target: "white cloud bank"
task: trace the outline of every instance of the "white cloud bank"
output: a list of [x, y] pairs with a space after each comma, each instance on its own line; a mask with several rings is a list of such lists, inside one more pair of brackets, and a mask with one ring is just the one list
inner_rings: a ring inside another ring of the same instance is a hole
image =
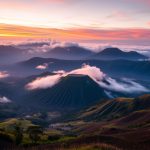
[[67, 73], [67, 75], [72, 74], [78, 74], [87, 75], [91, 78], [96, 81], [102, 81], [100, 80], [104, 79], [105, 75], [106, 76], [100, 69], [95, 66], [92, 66], [84, 64], [83, 63], [82, 68], [71, 71], [72, 72]]
[[130, 93], [135, 92], [148, 92], [149, 90], [140, 84], [134, 81], [128, 79], [124, 79], [121, 81], [116, 81], [116, 80], [109, 77], [101, 71], [102, 70], [96, 67], [97, 66], [92, 66], [84, 64], [83, 65], [81, 68], [70, 71], [71, 72], [66, 72], [62, 70], [57, 71], [53, 72], [58, 74], [54, 75], [50, 75], [45, 77], [38, 78], [33, 81], [32, 82], [27, 84], [26, 87], [28, 90], [43, 89], [49, 88], [53, 86], [59, 82], [61, 78], [71, 74], [87, 75], [96, 82], [103, 88], [107, 90], [114, 91]]
[[7, 103], [10, 103], [11, 101], [11, 100], [4, 96], [2, 97], [0, 97], [0, 103], [5, 103], [3, 104]]
[[123, 79], [122, 81], [118, 82], [116, 80], [109, 77], [106, 79], [109, 84], [107, 84], [104, 82], [98, 82], [100, 86], [106, 89], [111, 91], [122, 92], [131, 93], [136, 92], [134, 93], [143, 92], [148, 92], [149, 90], [140, 84], [132, 80], [128, 79]]
[[43, 70], [47, 69], [48, 68], [48, 64], [46, 63], [44, 63], [44, 64], [36, 66], [36, 69]]
[[33, 81], [32, 82], [27, 84], [26, 87], [26, 88], [30, 90], [39, 89], [43, 89], [51, 87], [58, 83], [60, 81], [61, 77], [64, 77], [71, 74], [78, 74], [87, 75], [93, 79], [93, 80], [98, 81], [102, 80], [105, 76], [105, 74], [98, 68], [94, 66], [90, 66], [85, 64], [83, 64], [82, 68], [78, 69], [68, 72], [63, 71], [63, 70], [55, 71], [53, 72], [58, 74], [56, 75], [51, 75], [44, 77], [38, 78]]
[[70, 47], [74, 46], [78, 47], [81, 46], [77, 43], [73, 42], [63, 42], [53, 41], [53, 40], [45, 43], [43, 42], [39, 43], [41, 42], [37, 43], [29, 43], [23, 44], [23, 47], [20, 47], [20, 45], [17, 47], [22, 48], [26, 48], [29, 50], [27, 51], [29, 54], [42, 53], [46, 53], [57, 47], [64, 47], [62, 48], [66, 47]]
[[30, 83], [26, 85], [26, 88], [30, 90], [39, 89], [45, 89], [53, 86], [58, 83], [61, 77], [60, 75], [51, 75], [53, 76], [49, 76], [38, 78]]
[[7, 78], [9, 75], [6, 71], [0, 71], [0, 79]]
[[59, 70], [57, 71], [53, 71], [53, 73], [58, 74], [63, 74], [67, 73], [63, 70]]

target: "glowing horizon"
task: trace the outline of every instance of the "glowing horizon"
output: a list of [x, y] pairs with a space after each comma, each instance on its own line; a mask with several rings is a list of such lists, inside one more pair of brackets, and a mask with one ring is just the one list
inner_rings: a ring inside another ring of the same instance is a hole
[[92, 42], [101, 41], [133, 41], [138, 43], [139, 41], [148, 43], [150, 36], [150, 17], [149, 19], [150, 11], [150, 0], [118, 0], [116, 3], [116, 0], [103, 1], [97, 0], [0, 0], [0, 39], [8, 40], [17, 39], [15, 40], [26, 39], [53, 39], [67, 41], [88, 41]]

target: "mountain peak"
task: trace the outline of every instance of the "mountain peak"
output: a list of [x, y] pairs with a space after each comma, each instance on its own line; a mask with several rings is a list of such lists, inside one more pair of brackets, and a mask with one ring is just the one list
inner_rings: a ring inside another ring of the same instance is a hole
[[109, 47], [111, 48], [107, 48], [102, 51], [103, 52], [111, 52], [115, 53], [122, 52], [120, 53], [124, 52], [118, 48], [113, 47], [115, 48], [113, 48]]
[[[71, 109], [80, 109], [94, 104], [98, 101], [97, 100], [104, 98], [108, 98], [103, 89], [94, 81], [87, 75], [83, 75], [77, 74], [79, 75], [73, 74], [71, 74], [64, 77], [62, 77], [60, 81], [55, 85], [54, 86], [47, 89], [41, 90], [37, 90], [30, 92], [30, 96], [27, 98], [30, 100], [30, 104], [33, 105], [36, 105], [40, 103], [40, 107], [42, 107], [50, 109], [64, 109], [62, 110]], [[36, 101], [34, 101], [34, 97], [36, 97]]]
[[118, 48], [108, 48], [104, 49], [104, 50], [100, 52], [93, 56], [97, 59], [108, 60], [122, 59], [127, 60], [136, 60], [143, 59], [147, 59], [147, 57], [135, 51], [131, 51], [127, 52], [123, 51]]
[[78, 59], [85, 58], [92, 55], [94, 53], [88, 49], [81, 47], [77, 46], [73, 46], [61, 47], [59, 46], [52, 49], [52, 50], [48, 52], [48, 55], [50, 55], [50, 57], [64, 59]]

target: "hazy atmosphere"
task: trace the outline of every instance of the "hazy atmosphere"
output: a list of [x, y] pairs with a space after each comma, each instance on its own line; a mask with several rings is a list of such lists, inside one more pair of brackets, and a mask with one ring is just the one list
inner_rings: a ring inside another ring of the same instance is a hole
[[150, 16], [150, 0], [0, 0], [0, 150], [150, 150]]

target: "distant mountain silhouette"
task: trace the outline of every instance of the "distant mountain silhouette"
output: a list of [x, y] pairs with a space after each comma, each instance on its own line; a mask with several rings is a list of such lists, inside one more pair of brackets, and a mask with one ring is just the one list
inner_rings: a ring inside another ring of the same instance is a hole
[[[29, 60], [17, 63], [16, 65], [12, 67], [14, 73], [15, 67], [16, 69], [17, 67], [16, 72], [21, 71], [21, 73], [28, 73], [28, 75], [30, 75], [41, 72], [41, 70], [39, 70], [35, 69], [35, 67], [42, 64], [47, 63], [49, 64], [48, 70], [52, 72], [52, 71], [61, 70], [66, 70], [64, 71], [72, 70], [78, 68], [80, 68], [83, 63], [89, 64], [93, 66], [99, 67], [102, 71], [110, 76], [119, 77], [124, 77], [137, 78], [139, 79], [144, 77], [145, 79], [149, 79], [150, 73], [150, 61], [140, 61], [122, 60], [80, 60], [64, 60], [49, 58], [45, 58], [36, 57], [29, 59]], [[26, 72], [22, 70], [26, 69]]]
[[19, 49], [15, 47], [6, 45], [7, 46], [3, 45], [0, 45], [0, 56], [5, 56], [10, 54], [11, 52], [12, 54], [15, 53], [16, 54], [17, 53], [21, 53], [20, 49]]
[[56, 47], [54, 48], [45, 54], [48, 56], [48, 57], [62, 59], [68, 59], [70, 60], [75, 59], [79, 60], [77, 59], [84, 59], [94, 54], [95, 53], [87, 49], [81, 47], [75, 46], [71, 46], [69, 47]]
[[108, 60], [114, 60], [118, 59], [133, 60], [145, 59], [149, 58], [145, 56], [144, 55], [140, 54], [139, 53], [134, 51], [126, 52], [123, 51], [117, 48], [107, 48], [102, 51], [98, 53], [91, 57], [95, 59]]
[[[28, 59], [28, 60], [17, 63], [17, 65], [29, 67], [29, 66], [34, 67], [38, 66], [36, 65], [41, 65], [41, 64], [54, 62], [59, 61], [60, 61], [62, 60], [57, 59], [53, 58], [44, 58], [38, 57], [34, 57], [30, 59]], [[64, 61], [63, 59], [62, 62], [63, 61]]]
[[11, 46], [0, 45], [0, 63], [8, 64], [13, 62], [17, 62], [17, 61], [22, 60], [18, 58], [21, 58], [19, 57], [23, 58], [21, 57], [22, 53], [22, 50], [18, 48]]

